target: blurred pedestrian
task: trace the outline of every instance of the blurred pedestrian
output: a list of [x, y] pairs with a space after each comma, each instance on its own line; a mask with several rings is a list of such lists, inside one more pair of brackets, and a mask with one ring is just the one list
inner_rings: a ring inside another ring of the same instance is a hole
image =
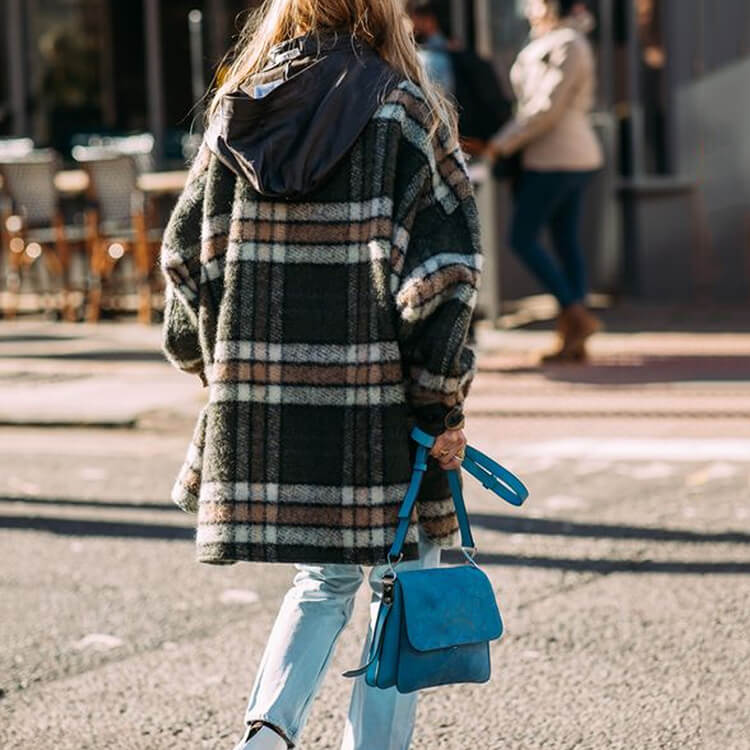
[[436, 5], [432, 0], [407, 0], [407, 10], [412, 23], [413, 33], [416, 41], [419, 46], [419, 54], [428, 75], [432, 82], [441, 87], [446, 95], [455, 96], [456, 83], [451, 54], [453, 46], [444, 32], [441, 26]]
[[[595, 86], [595, 68], [592, 50], [583, 32], [591, 28], [592, 18], [583, 3], [575, 0], [526, 0], [525, 11], [531, 27], [531, 41], [518, 55], [511, 72], [511, 80], [517, 99], [517, 114], [492, 141], [488, 152], [497, 157], [507, 157], [522, 150], [522, 173], [517, 187], [509, 244], [524, 263], [556, 298], [560, 306], [558, 321], [560, 348], [544, 357], [545, 361], [582, 360], [586, 355], [586, 342], [601, 326], [599, 320], [586, 309], [587, 283], [586, 265], [579, 235], [582, 204], [585, 188], [603, 162], [602, 149], [589, 121], [589, 112], [593, 105]], [[544, 226], [549, 228], [556, 256], [548, 252], [539, 241]]]
[[[490, 138], [512, 117], [512, 105], [509, 99], [504, 95], [492, 63], [448, 37], [441, 23], [441, 9], [437, 0], [408, 0], [406, 5], [420, 57], [430, 80], [455, 102], [458, 113], [458, 127], [461, 146], [471, 163], [475, 159], [484, 155]], [[476, 324], [483, 316], [481, 309], [475, 309], [468, 335], [468, 341], [472, 344], [476, 342]], [[493, 174], [501, 179], [508, 176], [496, 168]], [[482, 188], [482, 180], [473, 184], [477, 192]], [[498, 166], [504, 160], [497, 159]]]
[[[424, 75], [400, 0], [272, 0], [249, 23], [238, 44], [233, 63], [211, 106], [206, 136], [164, 237], [162, 265], [168, 283], [163, 349], [181, 370], [203, 376], [211, 389], [172, 497], [183, 510], [197, 513], [197, 560], [217, 565], [244, 561], [296, 563], [297, 575], [282, 604], [263, 655], [245, 716], [246, 728], [237, 750], [282, 750], [297, 743], [364, 575], [361, 565], [371, 565], [372, 615], [377, 614], [387, 558], [412, 466], [411, 426], [416, 425], [437, 437], [404, 549], [405, 567], [434, 567], [458, 528], [445, 469], [459, 468], [465, 444], [462, 405], [476, 366], [465, 338], [477, 296], [480, 262], [476, 208], [450, 105]], [[417, 695], [368, 687], [362, 676], [354, 683], [343, 747], [352, 750], [409, 748], [414, 725]]]
[[448, 37], [441, 26], [438, 3], [434, 0], [408, 0], [407, 7], [415, 38], [419, 46], [419, 53], [429, 78], [455, 101], [459, 117], [458, 128], [464, 152], [472, 156], [482, 156], [487, 146], [487, 141], [512, 117], [512, 106], [510, 100], [504, 95], [492, 63]]

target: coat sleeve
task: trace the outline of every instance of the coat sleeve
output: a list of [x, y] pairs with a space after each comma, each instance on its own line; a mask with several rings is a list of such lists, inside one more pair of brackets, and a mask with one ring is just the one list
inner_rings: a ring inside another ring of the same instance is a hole
[[533, 91], [522, 91], [520, 108], [515, 118], [505, 125], [492, 140], [493, 145], [504, 155], [513, 154], [554, 127], [565, 112], [579, 84], [585, 63], [585, 49], [580, 39], [572, 38], [549, 53], [549, 59], [535, 61], [534, 66], [546, 66], [543, 75], [535, 76], [533, 81], [522, 81], [520, 85], [522, 89], [533, 86]]
[[437, 435], [444, 431], [444, 417], [453, 407], [462, 406], [476, 369], [474, 353], [466, 342], [477, 296], [482, 260], [477, 212], [471, 183], [462, 153], [446, 129], [441, 129], [428, 147], [421, 190], [404, 192], [411, 197], [411, 211], [402, 211], [403, 253], [398, 255], [394, 287], [399, 329], [399, 340], [407, 384], [409, 404], [417, 425], [427, 432]]
[[199, 375], [205, 384], [203, 358], [199, 338], [198, 318], [201, 271], [200, 254], [203, 207], [209, 151], [203, 144], [191, 168], [186, 185], [170, 218], [164, 234], [161, 251], [161, 266], [166, 285], [164, 321], [162, 331], [162, 348], [168, 360], [177, 368], [185, 372]]

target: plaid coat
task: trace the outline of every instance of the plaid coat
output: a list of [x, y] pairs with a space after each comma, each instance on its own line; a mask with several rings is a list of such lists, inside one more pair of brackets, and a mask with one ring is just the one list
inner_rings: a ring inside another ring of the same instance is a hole
[[[352, 148], [324, 184], [300, 200], [266, 199], [219, 161], [204, 144], [165, 232], [161, 260], [168, 286], [162, 347], [170, 361], [181, 370], [202, 376], [209, 387], [208, 402], [201, 411], [185, 462], [174, 485], [173, 500], [184, 510], [197, 513], [197, 560], [208, 563], [247, 561], [379, 564], [385, 560], [411, 472], [410, 425], [464, 401], [476, 365], [465, 339], [477, 294], [481, 262], [476, 206], [462, 154], [444, 130], [430, 137], [428, 109], [420, 89], [408, 81], [393, 88]], [[405, 559], [417, 556], [417, 522], [441, 546], [453, 544], [457, 525], [445, 474], [431, 458], [404, 549]]]

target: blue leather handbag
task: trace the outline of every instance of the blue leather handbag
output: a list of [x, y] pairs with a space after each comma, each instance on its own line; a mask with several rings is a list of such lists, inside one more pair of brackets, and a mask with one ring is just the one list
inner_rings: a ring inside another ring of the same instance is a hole
[[[492, 586], [487, 576], [474, 562], [475, 547], [466, 510], [458, 471], [449, 471], [449, 480], [461, 536], [461, 545], [468, 562], [460, 566], [413, 570], [398, 573], [395, 568], [402, 557], [402, 548], [409, 528], [412, 511], [427, 464], [428, 453], [436, 438], [415, 427], [411, 436], [417, 443], [416, 458], [410, 483], [398, 515], [399, 519], [396, 536], [388, 555], [389, 569], [382, 578], [383, 591], [367, 663], [359, 668], [345, 673], [345, 677], [364, 676], [368, 685], [384, 689], [395, 686], [400, 693], [407, 693], [437, 685], [488, 681], [491, 673], [489, 643], [502, 635], [503, 625]], [[481, 481], [484, 486], [511, 504], [520, 506], [528, 495], [527, 489], [517, 477], [475, 448], [467, 445], [462, 467]]]

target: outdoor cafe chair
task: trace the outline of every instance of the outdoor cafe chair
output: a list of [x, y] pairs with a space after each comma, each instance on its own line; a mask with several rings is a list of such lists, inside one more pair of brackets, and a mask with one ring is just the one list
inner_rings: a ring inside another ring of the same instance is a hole
[[[15, 160], [24, 157], [34, 150], [34, 144], [32, 139], [23, 137], [12, 137], [10, 138], [0, 138], [0, 161]], [[9, 202], [9, 197], [0, 190], [0, 214], [4, 214]]]
[[146, 324], [151, 321], [153, 307], [152, 300], [156, 262], [161, 239], [161, 230], [150, 228], [148, 205], [142, 192], [138, 187], [138, 169], [133, 156], [120, 153], [109, 148], [76, 146], [73, 150], [73, 156], [88, 174], [90, 207], [86, 213], [86, 224], [90, 258], [91, 284], [88, 301], [87, 319], [92, 322], [99, 321], [101, 314], [103, 292], [106, 286], [111, 286], [114, 271], [120, 259], [127, 255], [131, 256], [135, 268], [138, 297], [138, 320]]
[[59, 157], [53, 150], [33, 150], [20, 158], [0, 158], [0, 175], [4, 199], [0, 204], [2, 245], [4, 253], [8, 300], [4, 312], [6, 317], [15, 317], [18, 306], [18, 299], [25, 276], [36, 286], [39, 276], [47, 275], [43, 283], [45, 299], [56, 296], [50, 292], [49, 276], [56, 276], [61, 297], [56, 307], [65, 319], [75, 319], [75, 312], [71, 303], [70, 270], [72, 248], [76, 245], [83, 248], [85, 234], [84, 227], [66, 224], [60, 206], [59, 194], [55, 186], [55, 176], [60, 167]]
[[87, 140], [87, 146], [130, 156], [134, 159], [138, 173], [152, 172], [155, 166], [154, 159], [155, 137], [150, 133], [139, 133], [134, 135], [118, 136], [90, 135]]

